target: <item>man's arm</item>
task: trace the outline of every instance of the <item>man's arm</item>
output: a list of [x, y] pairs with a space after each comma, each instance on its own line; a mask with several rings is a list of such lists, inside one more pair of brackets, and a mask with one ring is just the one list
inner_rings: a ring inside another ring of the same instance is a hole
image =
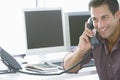
[[[74, 52], [69, 54], [65, 56], [64, 61], [64, 69], [66, 70], [75, 64], [79, 61], [82, 60], [83, 56], [92, 48], [92, 46], [89, 40], [89, 37], [92, 37], [94, 34], [92, 31], [87, 28], [87, 21], [85, 24], [85, 29], [82, 35], [80, 36], [79, 41], [78, 47]], [[73, 69], [69, 72], [78, 72], [80, 68], [80, 65], [77, 66]]]
[[[79, 48], [77, 49], [76, 50], [74, 53], [70, 53], [65, 56], [64, 61], [64, 69], [66, 70], [70, 67], [74, 65], [80, 61], [82, 60], [85, 55], [86, 52], [79, 51], [81, 50]], [[78, 72], [81, 68], [82, 65], [80, 64], [71, 70], [69, 71], [72, 72]], [[88, 60], [83, 60], [86, 62]], [[86, 58], [85, 57], [85, 59], [86, 59]]]

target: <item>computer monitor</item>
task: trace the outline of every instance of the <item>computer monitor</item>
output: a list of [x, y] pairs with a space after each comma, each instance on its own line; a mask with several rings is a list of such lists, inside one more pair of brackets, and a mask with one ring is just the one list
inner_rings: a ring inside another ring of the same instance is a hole
[[90, 13], [86, 11], [87, 12], [69, 12], [65, 14], [66, 20], [66, 26], [68, 27], [69, 33], [69, 37], [68, 37], [70, 40], [70, 46], [72, 47], [77, 46], [79, 41], [79, 37], [80, 37], [84, 29], [84, 27], [85, 23], [90, 16]]
[[42, 9], [37, 8], [33, 9], [26, 9], [24, 10], [25, 24], [26, 39], [27, 51], [28, 54], [36, 54], [49, 53], [63, 51], [67, 51], [67, 47], [66, 40], [65, 35], [66, 37], [65, 33], [64, 20], [62, 9], [58, 9], [54, 8], [56, 9], [51, 8], [53, 9], [48, 9], [44, 8]]

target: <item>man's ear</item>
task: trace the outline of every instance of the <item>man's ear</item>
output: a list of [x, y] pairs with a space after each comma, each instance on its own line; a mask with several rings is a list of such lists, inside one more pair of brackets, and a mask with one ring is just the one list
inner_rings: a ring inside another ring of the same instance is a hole
[[115, 17], [118, 19], [120, 19], [120, 10], [119, 10], [115, 13]]

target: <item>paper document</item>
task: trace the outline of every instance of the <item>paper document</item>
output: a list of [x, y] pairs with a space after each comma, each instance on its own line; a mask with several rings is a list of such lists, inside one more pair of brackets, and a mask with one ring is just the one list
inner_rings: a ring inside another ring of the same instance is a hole
[[53, 72], [58, 70], [59, 69], [55, 66], [50, 65], [46, 64], [30, 64], [25, 67], [26, 69], [27, 70], [37, 72], [46, 72], [53, 71]]

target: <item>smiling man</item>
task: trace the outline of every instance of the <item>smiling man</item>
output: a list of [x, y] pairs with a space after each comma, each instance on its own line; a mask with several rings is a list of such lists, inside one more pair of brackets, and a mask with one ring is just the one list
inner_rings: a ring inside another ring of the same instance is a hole
[[69, 53], [69, 54], [65, 56], [64, 61], [64, 69], [68, 69], [69, 67], [73, 65], [77, 62], [83, 59], [84, 56], [89, 53], [89, 52], [92, 48], [92, 56], [91, 54], [87, 59], [85, 59], [84, 63], [77, 66], [69, 72], [78, 72], [82, 67], [82, 65], [86, 63], [92, 58], [95, 60], [96, 67], [100, 80], [120, 80], [120, 16], [119, 5], [117, 0], [90, 0], [89, 5], [89, 10], [91, 14], [92, 22], [93, 20], [93, 25], [96, 31], [96, 36], [99, 41], [100, 41], [101, 45], [95, 48], [93, 48], [95, 46], [91, 44], [89, 37], [93, 37], [95, 35], [93, 31], [87, 28], [88, 23], [86, 21], [85, 25], [85, 29], [83, 33], [80, 37], [79, 40], [78, 47], [73, 53]]

